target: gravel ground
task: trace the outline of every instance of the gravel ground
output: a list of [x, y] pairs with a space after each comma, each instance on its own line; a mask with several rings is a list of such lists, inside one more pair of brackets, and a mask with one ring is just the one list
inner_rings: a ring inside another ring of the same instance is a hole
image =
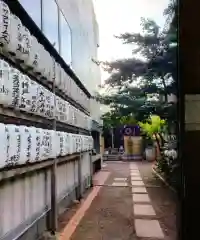
[[[134, 224], [133, 208], [132, 195], [130, 185], [130, 178], [129, 163], [118, 162], [116, 163], [107, 163], [103, 170], [111, 172], [109, 177], [87, 211], [70, 239], [73, 240], [146, 240], [146, 238], [138, 238], [135, 233]], [[166, 236], [164, 240], [176, 240], [176, 197], [174, 193], [166, 187], [157, 179], [153, 175], [151, 169], [151, 164], [145, 162], [139, 163], [137, 162], [140, 172], [146, 187], [153, 206], [156, 212], [156, 217], [159, 221], [162, 228]], [[124, 178], [127, 177], [129, 186], [125, 187], [120, 187], [108, 186], [114, 182], [114, 178]], [[63, 228], [65, 223], [66, 225], [69, 219], [73, 214], [78, 205], [75, 208], [68, 211], [63, 215], [60, 224]], [[155, 240], [157, 239], [148, 238], [148, 240]]]
[[[136, 239], [134, 236], [132, 206], [131, 187], [119, 187], [105, 186], [101, 189], [99, 194], [93, 202], [90, 208], [82, 220], [71, 239], [74, 240], [85, 240], [89, 239], [93, 240], [132, 240]], [[109, 163], [104, 170], [111, 171], [111, 174], [104, 185], [108, 185], [113, 184], [114, 178], [121, 178], [129, 176], [129, 165], [121, 163]]]

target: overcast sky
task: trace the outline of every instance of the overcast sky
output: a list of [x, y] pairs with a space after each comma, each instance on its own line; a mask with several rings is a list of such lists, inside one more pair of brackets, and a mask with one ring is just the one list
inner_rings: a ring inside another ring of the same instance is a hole
[[[103, 61], [107, 61], [127, 57], [131, 57], [131, 47], [127, 45], [122, 45], [120, 40], [115, 39], [113, 35], [118, 35], [125, 32], [141, 32], [140, 21], [141, 17], [154, 19], [161, 27], [164, 25], [165, 20], [163, 16], [163, 10], [167, 7], [169, 0], [93, 0], [97, 19], [99, 27], [100, 46], [98, 56], [99, 54], [99, 60]], [[107, 74], [102, 72], [102, 81], [107, 78]]]

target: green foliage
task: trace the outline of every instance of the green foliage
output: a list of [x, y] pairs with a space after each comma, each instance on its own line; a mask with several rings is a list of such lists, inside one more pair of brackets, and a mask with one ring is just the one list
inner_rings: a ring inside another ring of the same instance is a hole
[[[176, 111], [173, 105], [167, 103], [167, 94], [171, 93], [176, 94], [177, 76], [177, 64], [176, 60], [177, 52], [177, 28], [176, 24], [177, 20], [177, 3], [172, 1], [171, 1], [164, 13], [167, 17], [166, 29], [160, 29], [156, 22], [150, 19], [142, 19], [141, 23], [143, 31], [140, 33], [124, 33], [116, 37], [119, 39], [125, 44], [133, 45], [133, 57], [129, 59], [122, 59], [110, 62], [104, 62], [103, 65], [104, 69], [110, 73], [110, 77], [105, 81], [105, 86], [116, 87], [116, 94], [110, 94], [98, 95], [97, 97], [103, 104], [110, 105], [111, 108], [120, 115], [125, 116], [131, 113], [134, 113], [137, 120], [142, 121], [150, 115], [155, 114], [170, 121], [176, 119]], [[148, 101], [148, 94], [161, 94], [165, 96], [165, 102], [155, 101]], [[136, 82], [136, 81], [140, 83], [133, 87], [132, 83]], [[135, 57], [139, 53], [142, 58]]]
[[114, 111], [110, 111], [112, 112], [104, 113], [106, 114], [102, 115], [102, 119], [104, 123], [103, 126], [104, 126], [104, 130], [108, 130], [112, 128], [114, 128], [118, 126], [123, 125], [136, 124], [137, 122], [133, 115], [129, 115], [125, 116], [120, 115], [116, 112]]
[[166, 125], [166, 121], [162, 119], [158, 116], [156, 115], [152, 115], [147, 121], [143, 123], [144, 122], [140, 122], [138, 123], [141, 128], [141, 129], [143, 132], [144, 133], [149, 137], [153, 139], [155, 135], [156, 134], [161, 132], [163, 127]]

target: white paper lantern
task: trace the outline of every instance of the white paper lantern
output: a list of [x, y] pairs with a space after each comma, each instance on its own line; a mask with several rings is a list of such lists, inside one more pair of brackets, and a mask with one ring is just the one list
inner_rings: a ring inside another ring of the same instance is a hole
[[38, 83], [32, 80], [31, 79], [30, 89], [30, 93], [31, 105], [30, 112], [36, 114], [37, 114], [38, 108], [38, 90], [39, 86]]
[[31, 133], [29, 132], [29, 128], [25, 126], [19, 126], [20, 137], [21, 139], [20, 149], [20, 153], [19, 164], [25, 164], [26, 162], [30, 162], [31, 160], [31, 148], [32, 142]]
[[54, 63], [55, 65], [55, 85], [59, 90], [60, 88], [60, 69], [61, 69], [60, 65], [56, 62]]
[[7, 51], [7, 45], [9, 44], [10, 40], [10, 11], [8, 6], [5, 2], [1, 1], [0, 2], [0, 46], [2, 51]]
[[[23, 74], [22, 76], [21, 72], [14, 68], [10, 68], [9, 81], [12, 81], [12, 91], [11, 89], [12, 95], [12, 102], [11, 106], [15, 108], [19, 108], [20, 96], [20, 83], [22, 80]], [[8, 85], [11, 86], [11, 84]]]
[[29, 57], [31, 46], [31, 36], [29, 31], [26, 27], [21, 24], [22, 25], [18, 25], [19, 27], [19, 35], [18, 39], [19, 39], [18, 43], [18, 47], [16, 51], [16, 57], [17, 59], [22, 61], [25, 65]]
[[63, 135], [64, 140], [63, 138], [64, 141], [63, 144], [63, 156], [65, 156], [69, 154], [69, 137], [68, 133], [64, 132]]
[[10, 71], [10, 67], [8, 63], [2, 60], [0, 60], [0, 104], [5, 105], [7, 106], [12, 104], [12, 98], [13, 82], [11, 78], [9, 77]]
[[69, 75], [67, 73], [66, 75], [66, 82], [65, 87], [66, 85], [65, 89], [66, 87], [66, 93], [70, 98], [71, 94], [70, 90], [71, 88], [71, 79]]
[[21, 81], [18, 83], [20, 83], [19, 92], [20, 90], [19, 108], [24, 111], [29, 112], [31, 111], [32, 97], [31, 93], [30, 90], [31, 92], [31, 87], [32, 83], [30, 82], [32, 82], [28, 76], [26, 75], [21, 74]]
[[45, 89], [44, 94], [45, 92], [45, 109], [44, 116], [49, 119], [53, 119], [54, 117], [54, 107], [55, 103], [53, 102], [55, 102], [54, 97], [55, 95], [51, 92], [49, 90]]
[[15, 58], [16, 56], [16, 52], [21, 48], [20, 41], [22, 37], [22, 31], [21, 33], [22, 24], [19, 18], [16, 16], [12, 14], [10, 14], [10, 40], [8, 46], [7, 44], [8, 51], [11, 56]]
[[51, 55], [47, 56], [49, 57], [48, 70], [47, 80], [50, 82], [53, 82], [54, 81], [54, 77], [55, 73], [54, 72], [54, 68], [53, 63], [54, 65], [54, 60], [52, 56]]
[[59, 140], [60, 144], [60, 154], [58, 155], [62, 156], [65, 156], [66, 155], [65, 140], [65, 133], [63, 132], [58, 132], [59, 139], [60, 141]]
[[64, 68], [61, 68], [60, 73], [60, 87], [61, 91], [65, 94], [65, 85], [66, 79], [65, 78], [66, 74], [64, 70], [62, 69]]
[[51, 151], [50, 146], [51, 140], [50, 142], [51, 134], [48, 130], [43, 129], [42, 131], [42, 135], [41, 150], [41, 160], [45, 160], [48, 159]]
[[0, 168], [2, 168], [6, 166], [7, 162], [7, 157], [8, 157], [7, 155], [8, 145], [9, 147], [8, 142], [8, 132], [6, 132], [6, 129], [4, 124], [0, 123], [0, 143], [1, 141], [0, 148], [1, 155], [0, 162]]
[[43, 148], [41, 148], [42, 144], [43, 136], [44, 132], [43, 129], [39, 128], [37, 128], [35, 129], [36, 139], [36, 156], [35, 160], [37, 161], [41, 161], [42, 160], [41, 157], [43, 153], [42, 150], [43, 152]]
[[46, 90], [43, 86], [39, 85], [38, 88], [38, 95], [37, 110], [37, 114], [41, 116], [45, 116], [46, 108]]
[[[37, 139], [36, 128], [34, 127], [29, 127], [29, 129], [28, 127], [31, 139], [31, 143], [30, 156], [29, 162], [33, 163], [34, 162], [36, 161], [36, 153], [37, 143], [39, 139]], [[40, 143], [39, 146], [40, 148]]]
[[6, 131], [8, 134], [8, 152], [7, 165], [10, 166], [18, 165], [19, 163], [20, 158], [21, 142], [21, 136], [20, 131], [18, 126], [10, 124], [9, 124], [7, 125], [6, 126]]
[[57, 121], [60, 121], [60, 112], [61, 110], [60, 111], [61, 107], [60, 105], [62, 104], [60, 104], [61, 98], [57, 96], [55, 96], [56, 98], [55, 114], [55, 117]]
[[56, 137], [55, 132], [54, 130], [48, 130], [50, 138], [48, 139], [50, 139], [49, 154], [48, 158], [51, 159], [55, 158], [56, 157], [56, 153], [55, 148], [56, 150], [55, 141], [55, 135]]
[[38, 45], [38, 54], [39, 58], [38, 60], [38, 64], [39, 65], [35, 66], [35, 72], [41, 76], [41, 77], [44, 76], [44, 64], [45, 60], [44, 55], [45, 57], [45, 51], [46, 51], [43, 46], [43, 44], [42, 46], [39, 42]]
[[73, 134], [71, 133], [68, 134], [69, 140], [69, 154], [72, 154], [73, 152]]
[[36, 38], [32, 35], [31, 37], [30, 35], [30, 51], [28, 59], [26, 61], [26, 66], [32, 70], [33, 72], [37, 72], [39, 61], [39, 52], [38, 54], [39, 49], [37, 48], [39, 48], [39, 44]]
[[67, 116], [68, 112], [67, 114], [68, 109], [68, 105], [67, 101], [63, 101], [63, 122], [66, 123], [67, 123]]
[[60, 115], [60, 120], [61, 122], [65, 122], [65, 100], [61, 99], [60, 100], [60, 111], [59, 109]]

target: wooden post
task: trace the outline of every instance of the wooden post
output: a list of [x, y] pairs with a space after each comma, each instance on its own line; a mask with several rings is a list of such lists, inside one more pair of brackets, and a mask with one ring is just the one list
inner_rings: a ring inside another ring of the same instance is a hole
[[200, 187], [200, 163], [199, 159], [200, 139], [200, 64], [200, 32], [196, 30], [196, 23], [200, 20], [199, 7], [200, 3], [198, 0], [194, 1], [186, 0], [180, 8], [181, 15], [178, 13], [181, 23], [179, 31], [180, 32], [181, 46], [180, 51], [181, 59], [177, 58], [182, 66], [180, 66], [180, 75], [178, 75], [179, 83], [179, 95], [177, 96], [180, 116], [178, 124], [178, 128], [180, 128], [179, 137], [179, 159], [182, 164], [182, 171], [180, 174], [181, 187], [178, 192], [179, 194], [179, 198], [182, 198], [182, 206], [181, 217], [178, 218], [181, 222], [180, 235], [181, 233], [180, 239], [195, 239], [199, 234], [199, 224], [197, 220], [200, 214], [200, 194], [198, 194]]

